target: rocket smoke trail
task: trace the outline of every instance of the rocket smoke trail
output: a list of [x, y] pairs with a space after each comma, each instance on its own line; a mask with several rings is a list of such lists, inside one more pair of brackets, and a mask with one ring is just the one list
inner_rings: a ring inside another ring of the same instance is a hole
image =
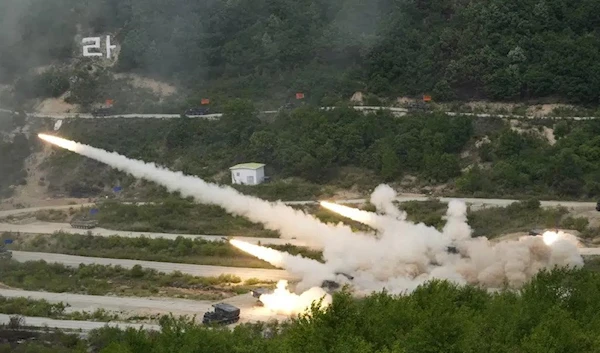
[[[269, 202], [239, 193], [234, 188], [207, 183], [199, 178], [167, 170], [154, 164], [130, 159], [118, 154], [48, 135], [38, 135], [43, 139], [66, 149], [102, 162], [140, 178], [151, 180], [185, 196], [191, 196], [201, 203], [219, 205], [229, 212], [263, 224], [266, 228], [279, 231], [284, 238], [294, 237], [322, 247], [324, 264], [311, 260], [240, 242], [232, 244], [258, 257], [303, 275], [306, 283], [315, 284], [320, 280], [329, 279], [337, 272], [350, 273], [354, 278], [351, 283], [356, 294], [365, 294], [385, 288], [391, 293], [404, 293], [433, 278], [449, 280], [459, 284], [474, 284], [489, 288], [519, 288], [540, 270], [560, 266], [580, 267], [584, 263], [573, 239], [561, 233], [553, 237], [525, 237], [515, 240], [492, 243], [485, 237], [472, 238], [466, 215], [467, 208], [463, 202], [453, 201], [449, 203], [445, 226], [442, 231], [422, 224], [416, 224], [406, 221], [406, 215], [392, 204], [396, 193], [387, 185], [378, 186], [370, 199], [381, 214], [363, 211], [328, 203], [321, 204], [344, 216], [367, 224], [376, 229], [379, 234], [355, 233], [347, 226], [324, 224], [313, 217], [279, 202]], [[455, 247], [458, 253], [452, 253], [447, 250], [451, 246]]]
[[44, 140], [68, 150], [104, 163], [112, 167], [128, 173], [138, 178], [143, 178], [157, 183], [164, 186], [171, 192], [178, 191], [185, 196], [191, 196], [201, 203], [219, 205], [231, 213], [245, 217], [252, 221], [261, 223], [269, 229], [280, 231], [283, 238], [299, 237], [319, 246], [323, 246], [327, 243], [337, 241], [340, 237], [356, 239], [361, 237], [359, 234], [352, 232], [351, 228], [344, 225], [332, 226], [322, 223], [312, 216], [288, 206], [281, 202], [269, 202], [255, 197], [244, 195], [231, 187], [208, 183], [196, 177], [185, 175], [181, 172], [174, 172], [151, 163], [130, 159], [117, 153], [107, 151], [46, 134], [37, 135]]

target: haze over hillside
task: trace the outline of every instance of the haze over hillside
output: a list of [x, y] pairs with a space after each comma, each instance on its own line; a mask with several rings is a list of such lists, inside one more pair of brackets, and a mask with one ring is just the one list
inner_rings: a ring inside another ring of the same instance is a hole
[[[273, 108], [294, 97], [295, 92], [305, 92], [305, 103], [325, 105], [347, 102], [354, 91], [365, 91], [364, 104], [395, 104], [398, 97], [432, 94], [434, 101], [485, 99], [527, 103], [568, 102], [587, 105], [592, 111], [600, 96], [600, 57], [598, 32], [598, 2], [589, 0], [572, 3], [565, 0], [397, 1], [320, 0], [296, 2], [284, 0], [237, 1], [141, 0], [78, 1], [6, 0], [0, 4], [0, 105], [4, 108], [64, 112], [87, 111], [111, 98], [116, 112], [179, 113], [210, 96], [212, 109], [227, 113], [222, 122], [158, 121], [65, 122], [59, 132], [65, 136], [215, 180], [224, 180], [228, 166], [253, 159], [267, 163], [275, 179], [298, 177], [315, 184], [367, 189], [382, 180], [432, 190], [451, 190], [473, 195], [506, 194], [529, 194], [568, 197], [595, 197], [599, 191], [597, 137], [598, 125], [594, 122], [534, 122], [526, 126], [460, 118], [409, 116], [403, 121], [394, 121], [387, 115], [365, 117], [345, 109], [333, 114], [306, 109], [283, 114], [269, 122], [255, 113], [255, 108]], [[24, 183], [69, 196], [94, 196], [114, 184], [133, 182], [88, 161], [32, 148], [31, 133], [48, 131], [51, 126], [7, 114], [4, 119], [0, 158], [3, 164], [1, 189], [7, 192]], [[82, 57], [81, 38], [110, 35], [117, 46], [111, 59]], [[51, 170], [68, 164], [73, 172], [65, 178]], [[317, 193], [309, 186], [295, 196]], [[236, 98], [249, 98], [251, 102], [227, 103]]]
[[[132, 99], [130, 92], [112, 83], [107, 72], [137, 73], [167, 81], [184, 88], [177, 98], [195, 101], [204, 96], [213, 98], [246, 97], [259, 101], [284, 100], [297, 91], [307, 92], [307, 100], [317, 103], [331, 103], [341, 98], [347, 99], [354, 91], [361, 90], [387, 98], [428, 93], [436, 100], [487, 98], [493, 100], [541, 99], [579, 103], [599, 103], [600, 42], [597, 31], [600, 6], [595, 0], [572, 2], [566, 0], [402, 1], [315, 0], [309, 1], [269, 0], [246, 1], [133, 0], [80, 1], [76, 0], [4, 0], [0, 6], [0, 84], [16, 84], [15, 98], [59, 96], [70, 89], [69, 102], [87, 105], [104, 101], [107, 96], [123, 102]], [[118, 47], [118, 61], [81, 58], [81, 37], [112, 35]], [[25, 72], [50, 64], [56, 69], [41, 75]], [[95, 62], [97, 70], [89, 72], [88, 62]]]

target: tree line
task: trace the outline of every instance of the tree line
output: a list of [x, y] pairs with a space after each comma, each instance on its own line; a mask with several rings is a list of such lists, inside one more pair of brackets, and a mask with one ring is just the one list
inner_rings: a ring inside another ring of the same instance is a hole
[[[29, 68], [52, 63], [66, 63], [81, 56], [81, 44], [75, 41], [78, 26], [89, 37], [111, 32], [121, 47], [116, 69], [125, 72], [137, 72], [179, 83], [188, 89], [190, 101], [198, 102], [201, 97], [242, 97], [256, 99], [271, 97], [282, 100], [298, 91], [307, 92], [307, 100], [317, 103], [333, 102], [358, 90], [364, 90], [388, 98], [429, 93], [437, 100], [487, 98], [496, 100], [551, 99], [588, 104], [598, 104], [600, 85], [596, 74], [600, 68], [600, 41], [597, 33], [599, 4], [593, 0], [570, 2], [566, 0], [519, 0], [451, 1], [377, 0], [366, 3], [356, 0], [316, 0], [297, 2], [286, 0], [259, 0], [251, 2], [174, 0], [167, 1], [127, 0], [106, 0], [101, 2], [55, 1], [51, 6], [42, 0], [9, 0], [0, 5], [0, 21], [6, 29], [0, 32], [0, 81], [14, 81]], [[44, 89], [24, 90], [34, 94], [56, 95], [70, 83], [65, 77], [57, 78], [50, 73], [32, 83], [45, 84]], [[22, 87], [33, 82], [25, 78], [20, 81]], [[50, 18], [64, 18], [60, 23], [52, 22]]]
[[[465, 195], [516, 195], [573, 197], [594, 197], [600, 193], [600, 145], [598, 141], [600, 121], [579, 121], [567, 122], [537, 121], [528, 131], [515, 131], [508, 123], [496, 118], [449, 117], [441, 113], [424, 114], [414, 113], [398, 119], [385, 112], [366, 114], [342, 107], [328, 112], [307, 106], [281, 113], [271, 120], [261, 116], [249, 101], [235, 100], [224, 107], [224, 116], [217, 121], [183, 118], [175, 121], [93, 120], [74, 120], [61, 127], [61, 135], [138, 159], [155, 162], [212, 181], [230, 183], [228, 168], [237, 163], [255, 161], [267, 164], [267, 172], [275, 181], [296, 176], [319, 185], [334, 184], [344, 187], [360, 185], [368, 189], [382, 182], [400, 182], [406, 176], [417, 177], [421, 185], [447, 184], [450, 189]], [[133, 185], [134, 179], [95, 162], [66, 151], [57, 151], [52, 160], [49, 180], [56, 188], [101, 190], [109, 182]], [[535, 124], [544, 124], [553, 129], [556, 141], [553, 145], [540, 131], [545, 126]], [[75, 171], [69, 176], [64, 175], [65, 168]], [[277, 184], [266, 187], [278, 188]]]
[[[208, 352], [212, 353], [295, 352], [405, 353], [410, 352], [525, 352], [529, 353], [556, 352], [592, 352], [600, 349], [600, 341], [597, 335], [600, 325], [597, 313], [600, 308], [600, 300], [597, 288], [600, 283], [598, 273], [585, 270], [555, 270], [539, 274], [533, 281], [517, 292], [505, 291], [493, 293], [470, 286], [458, 287], [443, 281], [434, 281], [421, 286], [408, 296], [393, 296], [385, 292], [375, 293], [365, 298], [355, 299], [347, 292], [335, 293], [332, 305], [324, 311], [313, 309], [306, 314], [285, 323], [242, 324], [232, 329], [207, 328], [193, 324], [191, 320], [164, 316], [161, 320], [162, 331], [157, 332], [129, 329], [125, 331], [113, 328], [106, 328], [90, 332], [87, 343], [93, 352], [110, 353], [169, 353]], [[87, 347], [80, 341], [55, 346], [47, 352], [84, 352]]]

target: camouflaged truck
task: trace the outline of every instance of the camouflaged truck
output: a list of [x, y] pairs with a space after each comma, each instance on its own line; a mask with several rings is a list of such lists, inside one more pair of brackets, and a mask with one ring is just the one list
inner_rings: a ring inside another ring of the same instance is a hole
[[75, 219], [70, 222], [71, 227], [81, 229], [92, 229], [96, 227], [98, 223], [98, 221], [93, 219], [88, 219], [82, 218], [84, 219]]
[[221, 325], [226, 325], [234, 323], [240, 320], [240, 309], [230, 304], [224, 303], [219, 303], [217, 304], [213, 304], [214, 312], [206, 312], [203, 317], [203, 324], [208, 325], [214, 324]]

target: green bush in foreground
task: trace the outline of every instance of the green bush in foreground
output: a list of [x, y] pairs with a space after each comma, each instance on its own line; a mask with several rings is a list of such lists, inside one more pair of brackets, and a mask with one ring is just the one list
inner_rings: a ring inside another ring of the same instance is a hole
[[439, 352], [459, 353], [470, 352], [526, 352], [531, 353], [562, 352], [595, 352], [600, 350], [600, 320], [597, 314], [600, 310], [600, 274], [582, 270], [568, 270], [561, 269], [541, 273], [520, 291], [492, 293], [470, 286], [458, 287], [443, 281], [434, 281], [421, 286], [408, 296], [392, 296], [384, 292], [373, 294], [363, 299], [354, 299], [346, 292], [335, 293], [332, 305], [324, 312], [314, 310], [285, 324], [244, 324], [232, 329], [211, 329], [193, 324], [186, 318], [163, 317], [161, 333], [107, 328], [94, 331], [88, 337], [89, 343], [101, 353], [232, 353], [297, 353], [313, 352], [384, 353]]

